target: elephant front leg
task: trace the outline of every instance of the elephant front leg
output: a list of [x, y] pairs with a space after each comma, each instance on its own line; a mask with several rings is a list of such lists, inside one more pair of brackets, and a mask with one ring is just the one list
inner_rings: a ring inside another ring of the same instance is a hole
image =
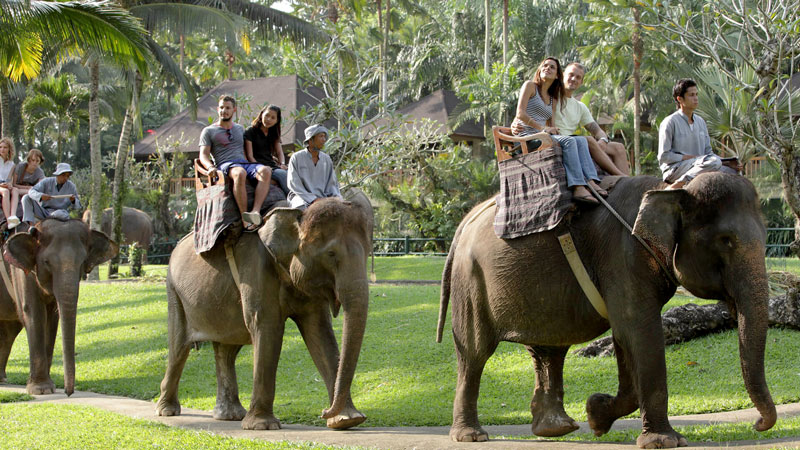
[[[327, 312], [325, 310], [295, 319], [313, 362], [321, 375], [326, 385], [329, 397], [328, 401], [332, 403], [338, 366], [339, 352], [330, 317]], [[328, 419], [326, 425], [333, 429], [349, 429], [366, 421], [366, 416], [355, 407], [351, 397], [348, 397], [346, 404], [342, 411], [337, 415]]]
[[217, 390], [216, 403], [213, 412], [214, 419], [236, 421], [241, 420], [246, 416], [246, 411], [240, 401], [238, 394], [238, 384], [235, 369], [235, 360], [242, 346], [240, 345], [228, 345], [215, 342], [213, 344], [215, 359], [217, 383]]
[[536, 385], [531, 404], [532, 420], [532, 433], [538, 436], [552, 437], [565, 435], [579, 428], [578, 424], [565, 412], [563, 402], [563, 366], [565, 357], [569, 347], [536, 347], [526, 346], [533, 359], [536, 372]]
[[254, 365], [253, 386], [253, 393], [250, 407], [242, 422], [242, 428], [248, 430], [277, 430], [281, 428], [280, 422], [274, 414], [273, 409], [277, 371], [277, 367], [281, 350], [284, 327], [284, 323], [275, 313], [275, 319], [249, 327], [253, 338]]
[[7, 380], [6, 368], [12, 346], [17, 336], [23, 327], [22, 323], [14, 320], [15, 321], [0, 321], [0, 383], [5, 383]]
[[636, 393], [636, 389], [632, 377], [632, 369], [628, 361], [629, 357], [615, 338], [613, 343], [618, 366], [618, 374], [619, 384], [617, 396], [600, 393], [593, 394], [587, 401], [586, 408], [589, 425], [596, 436], [601, 436], [609, 431], [614, 421], [635, 411], [638, 407], [639, 402]]
[[641, 448], [671, 448], [688, 445], [688, 441], [671, 427], [667, 416], [668, 396], [666, 381], [665, 347], [660, 318], [660, 309], [654, 309], [652, 316], [640, 316], [627, 327], [615, 327], [622, 353], [626, 354], [626, 363], [630, 364], [637, 396], [640, 401], [639, 407], [641, 412], [643, 428], [641, 435], [637, 439], [637, 445]]
[[27, 393], [31, 395], [40, 395], [53, 394], [56, 386], [49, 375], [52, 349], [48, 350], [49, 339], [48, 332], [51, 326], [48, 322], [49, 315], [46, 306], [38, 303], [26, 302], [23, 306], [24, 321], [29, 345], [29, 376], [26, 386]]

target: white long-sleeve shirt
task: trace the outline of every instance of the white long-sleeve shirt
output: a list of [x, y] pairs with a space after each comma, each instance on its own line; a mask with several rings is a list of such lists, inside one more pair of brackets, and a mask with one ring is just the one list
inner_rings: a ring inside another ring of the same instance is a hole
[[321, 151], [318, 153], [319, 159], [315, 165], [309, 149], [304, 149], [293, 154], [288, 164], [288, 186], [290, 191], [287, 198], [292, 208], [305, 209], [317, 198], [336, 197], [341, 197], [331, 157]]

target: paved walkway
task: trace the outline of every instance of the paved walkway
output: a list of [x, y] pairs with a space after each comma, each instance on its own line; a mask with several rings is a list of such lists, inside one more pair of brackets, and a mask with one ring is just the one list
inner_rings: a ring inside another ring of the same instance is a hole
[[[485, 426], [491, 437], [504, 436], [487, 442], [469, 444], [452, 442], [448, 436], [449, 427], [413, 427], [383, 428], [360, 427], [345, 431], [335, 431], [324, 428], [303, 425], [283, 424], [283, 429], [276, 431], [246, 431], [241, 429], [240, 422], [215, 421], [211, 416], [211, 412], [184, 408], [181, 416], [171, 417], [155, 417], [153, 402], [87, 392], [77, 391], [70, 397], [66, 397], [60, 389], [56, 394], [36, 396], [30, 403], [53, 403], [92, 406], [137, 419], [147, 419], [182, 428], [207, 431], [232, 437], [270, 440], [309, 441], [331, 445], [372, 447], [382, 449], [452, 450], [459, 449], [473, 450], [494, 449], [559, 450], [591, 447], [605, 450], [636, 449], [635, 444], [600, 443], [591, 441], [569, 442], [519, 440], [515, 437], [531, 435], [530, 425]], [[740, 411], [698, 415], [677, 416], [669, 418], [673, 426], [741, 422], [753, 423], [758, 416], [754, 408]], [[800, 448], [800, 436], [792, 438], [767, 440], [713, 443], [690, 442], [690, 447], [758, 449], [781, 448]], [[800, 403], [777, 406], [779, 419], [800, 415]], [[640, 419], [626, 419], [615, 422], [613, 429], [641, 428]], [[2, 384], [0, 388], [25, 393], [24, 386]], [[582, 421], [580, 432], [590, 432], [586, 423]]]

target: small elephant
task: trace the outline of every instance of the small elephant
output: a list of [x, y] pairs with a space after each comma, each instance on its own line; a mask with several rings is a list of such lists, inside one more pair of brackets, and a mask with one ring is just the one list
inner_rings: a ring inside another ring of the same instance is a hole
[[764, 256], [766, 233], [755, 188], [745, 177], [716, 173], [701, 174], [684, 188], [666, 192], [664, 184], [654, 177], [620, 178], [607, 200], [628, 223], [635, 223], [632, 234], [603, 206], [581, 211], [568, 225], [580, 257], [606, 304], [608, 318], [601, 317], [581, 290], [558, 243], [556, 230], [505, 240], [498, 238], [493, 231], [495, 208], [479, 204], [460, 224], [444, 266], [437, 340], [441, 340], [448, 302], [452, 298], [452, 327], [459, 368], [450, 437], [458, 441], [480, 441], [489, 438], [478, 421], [477, 403], [482, 369], [500, 341], [523, 343], [533, 358], [537, 381], [531, 405], [533, 433], [540, 436], [561, 436], [579, 428], [563, 407], [563, 364], [569, 346], [592, 339], [611, 328], [618, 365], [619, 386], [617, 395], [593, 394], [586, 403], [589, 425], [598, 436], [607, 432], [616, 419], [641, 409], [643, 429], [636, 442], [642, 448], [662, 448], [688, 445], [686, 439], [672, 428], [668, 420], [665, 351], [660, 312], [663, 305], [674, 295], [677, 286], [634, 235], [643, 239], [679, 283], [697, 297], [722, 300], [738, 317], [741, 364], [745, 386], [761, 416], [755, 426], [761, 432], [776, 424], [776, 410], [765, 380], [764, 355], [768, 320], [768, 287]]
[[[335, 198], [317, 200], [304, 212], [288, 208], [276, 208], [265, 217], [265, 224], [255, 233], [242, 233], [232, 250], [240, 282], [237, 287], [223, 245], [218, 245], [201, 256], [195, 254], [191, 235], [179, 242], [171, 256], [167, 278], [167, 294], [169, 305], [169, 359], [156, 410], [159, 416], [179, 415], [178, 385], [182, 370], [194, 342], [212, 340], [215, 354], [218, 391], [213, 416], [219, 420], [242, 420], [242, 429], [278, 429], [282, 426], [273, 413], [277, 369], [286, 319], [292, 319], [297, 325], [328, 390], [330, 406], [323, 414], [330, 428], [343, 429], [358, 425], [367, 418], [353, 406], [350, 391], [365, 330], [369, 298], [365, 259], [372, 249], [373, 208], [362, 192], [348, 202]], [[244, 409], [239, 401], [234, 362], [241, 346], [253, 343], [254, 373], [252, 397], [249, 412]], [[341, 307], [344, 311], [341, 359], [332, 326], [331, 313], [335, 317]]]
[[30, 372], [26, 390], [30, 394], [47, 394], [54, 393], [55, 386], [50, 376], [50, 371], [59, 319], [61, 319], [62, 348], [64, 369], [64, 391], [69, 396], [74, 392], [75, 374], [75, 339], [77, 307], [81, 277], [95, 266], [111, 259], [118, 252], [118, 246], [102, 232], [92, 230], [80, 220], [61, 221], [54, 219], [45, 219], [27, 232], [15, 234], [5, 243], [3, 253], [5, 269], [10, 275], [11, 287], [4, 282], [0, 294], [0, 381], [6, 381], [5, 369], [13, 342], [24, 325], [27, 333], [30, 358]]
[[[124, 244], [128, 245], [135, 242], [145, 251], [149, 248], [154, 232], [152, 220], [148, 214], [136, 208], [123, 207], [122, 214], [122, 227], [123, 241], [119, 244]], [[112, 236], [112, 208], [106, 208], [103, 212], [101, 223], [101, 231], [108, 236]], [[87, 209], [84, 213], [82, 219], [85, 223], [90, 224], [92, 219], [92, 211]]]

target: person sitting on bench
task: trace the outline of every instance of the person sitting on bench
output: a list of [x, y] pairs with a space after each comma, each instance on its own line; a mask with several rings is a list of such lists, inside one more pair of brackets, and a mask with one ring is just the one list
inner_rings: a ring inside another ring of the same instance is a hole
[[564, 81], [560, 63], [556, 58], [549, 57], [544, 59], [538, 68], [532, 81], [526, 81], [520, 91], [516, 115], [511, 129], [522, 129], [517, 135], [524, 136], [544, 131], [551, 135], [552, 139], [560, 144], [562, 151], [562, 160], [566, 173], [567, 185], [573, 192], [573, 200], [593, 204], [599, 204], [586, 187], [591, 184], [597, 193], [604, 196], [608, 194], [595, 183], [600, 181], [587, 147], [578, 147], [574, 137], [559, 135], [557, 127], [552, 126], [552, 116], [558, 102], [565, 99]]
[[[244, 128], [240, 125], [233, 122], [233, 116], [236, 111], [236, 101], [233, 97], [224, 95], [219, 98], [218, 107], [219, 120], [213, 124], [203, 129], [200, 138], [200, 162], [208, 169], [215, 168], [210, 158], [212, 155], [218, 169], [233, 180], [233, 194], [241, 215], [246, 231], [254, 231], [261, 223], [260, 209], [268, 194], [270, 188], [271, 172], [270, 168], [258, 163], [251, 163], [245, 158], [244, 149]], [[249, 178], [257, 181], [252, 210], [247, 211], [247, 198], [245, 184]]]

